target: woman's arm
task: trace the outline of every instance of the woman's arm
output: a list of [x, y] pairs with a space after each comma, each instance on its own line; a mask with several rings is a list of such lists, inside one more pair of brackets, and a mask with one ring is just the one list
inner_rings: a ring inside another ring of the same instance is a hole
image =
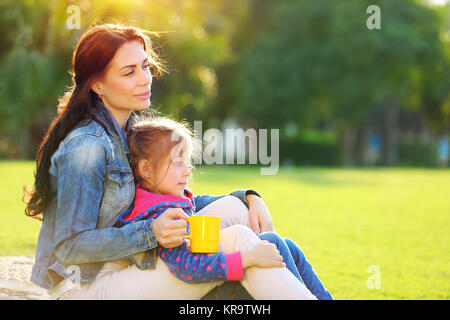
[[246, 196], [247, 200], [249, 204], [249, 221], [250, 227], [256, 234], [260, 234], [262, 232], [274, 231], [274, 225], [269, 212], [262, 198], [262, 197], [251, 194]]
[[106, 147], [99, 137], [84, 135], [71, 140], [57, 158], [55, 163], [58, 171], [57, 186], [57, 203], [55, 225], [55, 253], [59, 260], [66, 265], [115, 260], [139, 252], [155, 248], [157, 244], [153, 233], [151, 220], [137, 222], [121, 228], [112, 227], [96, 230], [96, 226], [103, 197], [106, 172]]

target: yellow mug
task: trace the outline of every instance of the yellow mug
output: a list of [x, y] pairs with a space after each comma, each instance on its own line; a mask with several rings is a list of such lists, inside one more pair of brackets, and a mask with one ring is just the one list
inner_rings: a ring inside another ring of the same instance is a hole
[[191, 252], [196, 253], [217, 253], [218, 251], [220, 230], [221, 218], [218, 216], [190, 216], [188, 220], [190, 227], [190, 234], [182, 237], [190, 239], [190, 247]]

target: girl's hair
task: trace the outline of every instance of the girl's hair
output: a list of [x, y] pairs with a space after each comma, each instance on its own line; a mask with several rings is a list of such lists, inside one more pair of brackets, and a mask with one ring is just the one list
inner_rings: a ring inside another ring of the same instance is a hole
[[72, 77], [72, 85], [66, 93], [58, 100], [58, 115], [51, 123], [38, 149], [35, 176], [34, 188], [24, 187], [24, 201], [27, 205], [25, 211], [26, 215], [39, 219], [37, 215], [44, 212], [50, 200], [50, 186], [49, 171], [52, 155], [57, 149], [60, 143], [66, 136], [82, 119], [93, 119], [92, 113], [93, 109], [100, 98], [91, 88], [92, 83], [103, 76], [109, 63], [113, 58], [117, 50], [126, 42], [135, 40], [140, 41], [147, 54], [152, 67], [153, 76], [160, 76], [166, 71], [161, 60], [152, 46], [149, 36], [150, 32], [142, 30], [136, 27], [113, 24], [102, 24], [90, 28], [83, 33], [74, 50], [72, 60], [73, 70], [69, 71]]
[[[188, 124], [184, 122], [178, 122], [166, 117], [156, 116], [137, 119], [129, 128], [127, 132], [127, 137], [130, 150], [131, 162], [131, 166], [136, 183], [142, 183], [143, 179], [139, 170], [139, 163], [143, 158], [149, 161], [153, 172], [159, 172], [164, 164], [169, 158], [173, 161], [179, 158], [187, 159], [189, 167], [193, 168], [191, 161], [194, 151], [194, 139], [193, 134]], [[153, 190], [162, 181], [158, 181], [155, 185], [151, 186]]]

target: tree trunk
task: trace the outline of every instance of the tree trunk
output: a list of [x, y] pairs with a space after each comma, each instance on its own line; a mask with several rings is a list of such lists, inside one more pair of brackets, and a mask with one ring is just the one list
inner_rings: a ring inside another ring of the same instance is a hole
[[396, 164], [398, 159], [398, 120], [399, 110], [396, 102], [392, 98], [388, 98], [385, 103], [383, 110], [384, 115], [383, 120], [383, 132], [382, 157], [383, 165], [392, 166]]
[[369, 128], [367, 124], [363, 123], [358, 127], [357, 132], [355, 148], [355, 152], [356, 164], [360, 166], [366, 165], [367, 164], [366, 157], [369, 133]]
[[341, 157], [341, 164], [344, 166], [352, 166], [354, 163], [354, 158], [353, 151], [355, 136], [354, 131], [349, 127], [345, 126], [340, 128], [338, 133], [339, 139], [339, 146]]

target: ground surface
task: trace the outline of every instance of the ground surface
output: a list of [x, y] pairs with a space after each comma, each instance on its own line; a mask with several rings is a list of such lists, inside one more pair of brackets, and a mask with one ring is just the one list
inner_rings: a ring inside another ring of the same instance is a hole
[[[227, 166], [219, 168], [202, 168], [194, 170], [194, 178], [189, 188], [196, 194], [225, 194], [238, 188], [253, 188], [261, 194], [270, 211], [278, 233], [295, 241], [302, 249], [318, 274], [335, 299], [450, 299], [450, 196], [450, 170], [395, 168], [384, 169], [282, 168], [275, 176], [261, 176], [258, 167]], [[31, 183], [34, 169], [32, 162], [0, 162], [0, 256], [34, 256], [41, 222], [25, 217], [22, 201], [22, 185]]]
[[0, 300], [28, 300], [47, 299], [49, 298], [46, 291], [36, 286], [29, 281], [32, 266], [34, 262], [34, 259], [30, 257], [20, 256], [10, 256], [6, 257], [0, 257]]

